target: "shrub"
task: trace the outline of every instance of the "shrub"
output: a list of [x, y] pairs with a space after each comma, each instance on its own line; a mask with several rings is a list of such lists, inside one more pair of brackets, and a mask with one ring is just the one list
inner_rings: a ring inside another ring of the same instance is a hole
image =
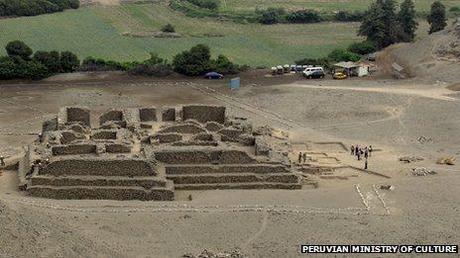
[[16, 68], [15, 63], [12, 58], [8, 57], [0, 57], [0, 80], [5, 80], [12, 79], [16, 77], [16, 73], [15, 70]]
[[375, 52], [377, 49], [377, 48], [374, 42], [370, 41], [362, 41], [364, 42], [359, 42], [351, 44], [348, 48], [347, 50], [354, 53], [358, 54], [363, 55]]
[[36, 51], [33, 57], [33, 60], [38, 62], [42, 64], [47, 68], [50, 73], [56, 73], [60, 72], [61, 68], [60, 60], [60, 56], [59, 52], [55, 51], [48, 52], [44, 51]]
[[274, 24], [279, 23], [283, 21], [286, 14], [285, 10], [282, 8], [267, 8], [269, 9], [261, 10], [255, 10], [258, 14], [258, 19], [259, 23], [266, 24]]
[[169, 65], [166, 59], [164, 59], [160, 58], [157, 54], [153, 53], [150, 53], [150, 59], [146, 60], [145, 61], [141, 63], [136, 65], [129, 70], [129, 73], [135, 75], [139, 75], [152, 76], [161, 77], [169, 75], [172, 73], [172, 68], [170, 64]]
[[174, 26], [168, 23], [169, 24], [164, 25], [161, 30], [163, 32], [170, 33], [174, 33], [175, 31], [175, 30]]
[[83, 60], [83, 61], [79, 69], [79, 70], [84, 71], [110, 71], [121, 70], [125, 70], [125, 68], [123, 64], [119, 62], [110, 60], [106, 60], [99, 58], [97, 59], [93, 57], [88, 57]]
[[364, 19], [365, 13], [360, 11], [348, 12], [350, 11], [339, 11], [335, 16], [335, 20], [345, 22], [354, 22], [361, 21]]
[[62, 72], [73, 72], [80, 66], [80, 62], [77, 56], [71, 52], [69, 51], [65, 51], [61, 53], [60, 62]]
[[21, 41], [16, 40], [8, 43], [5, 48], [7, 53], [10, 57], [19, 57], [25, 60], [28, 60], [32, 54], [33, 53], [32, 49], [23, 42]]
[[450, 8], [449, 11], [452, 12], [456, 13], [460, 13], [460, 6], [454, 6]]
[[231, 62], [227, 57], [223, 55], [219, 55], [216, 60], [211, 60], [211, 70], [224, 74], [235, 74], [239, 72], [241, 68], [237, 65]]
[[288, 22], [293, 23], [314, 23], [322, 21], [323, 19], [320, 14], [316, 11], [312, 10], [299, 10], [288, 14], [286, 18]]
[[360, 60], [361, 58], [361, 56], [355, 53], [342, 49], [335, 49], [337, 50], [333, 50], [328, 56], [328, 58], [332, 61], [338, 62], [345, 61], [351, 61], [355, 62]]
[[209, 47], [205, 45], [200, 44], [193, 47], [188, 51], [184, 51], [176, 55], [173, 60], [173, 66], [175, 71], [181, 74], [192, 76], [202, 75], [210, 70], [210, 51]]
[[318, 59], [312, 58], [304, 58], [294, 62], [298, 65], [305, 65], [320, 66], [326, 69], [330, 69], [332, 67], [331, 60], [330, 60], [327, 58], [316, 58]]
[[219, 0], [186, 0], [189, 2], [199, 7], [212, 10], [217, 10], [220, 4]]

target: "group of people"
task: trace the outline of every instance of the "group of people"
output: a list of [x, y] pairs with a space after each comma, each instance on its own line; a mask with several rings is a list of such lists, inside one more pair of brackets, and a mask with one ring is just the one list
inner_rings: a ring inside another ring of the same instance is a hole
[[359, 160], [362, 160], [364, 157], [365, 162], [364, 163], [364, 169], [368, 169], [368, 160], [371, 155], [373, 150], [372, 145], [363, 147], [361, 147], [358, 145], [352, 145], [350, 148], [350, 153], [351, 155], [356, 157], [358, 161]]
[[298, 162], [299, 164], [304, 163], [306, 163], [307, 155], [304, 151], [304, 153], [300, 152], [299, 153], [298, 158]]

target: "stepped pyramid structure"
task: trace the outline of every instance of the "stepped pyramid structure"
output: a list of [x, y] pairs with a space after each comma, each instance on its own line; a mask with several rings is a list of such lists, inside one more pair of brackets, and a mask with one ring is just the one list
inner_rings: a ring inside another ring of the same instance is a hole
[[287, 156], [280, 150], [275, 150], [273, 143], [283, 146], [287, 144], [287, 139], [276, 139], [261, 130], [253, 130], [252, 125], [244, 118], [227, 118], [225, 107], [216, 106], [190, 105], [181, 107], [165, 107], [158, 109], [154, 107], [134, 108], [107, 111], [100, 116], [97, 126], [92, 127], [90, 110], [83, 107], [63, 107], [55, 118], [44, 122], [42, 132], [36, 141], [28, 147], [19, 165], [20, 187], [33, 196], [62, 199], [173, 200], [175, 190], [248, 189], [275, 188], [280, 189], [301, 189], [299, 176], [293, 170]]

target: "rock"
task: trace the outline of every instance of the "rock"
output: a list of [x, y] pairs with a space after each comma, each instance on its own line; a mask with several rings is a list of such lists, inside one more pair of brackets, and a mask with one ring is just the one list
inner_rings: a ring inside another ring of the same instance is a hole
[[400, 161], [407, 163], [417, 162], [419, 161], [423, 161], [424, 159], [423, 157], [413, 156], [402, 156], [404, 157], [400, 157], [399, 160]]
[[452, 156], [448, 156], [450, 157], [442, 157], [437, 160], [436, 163], [442, 165], [455, 165], [455, 162], [456, 158]]
[[386, 190], [394, 191], [392, 190], [394, 190], [394, 186], [392, 185], [381, 185], [380, 184], [379, 189]]
[[420, 168], [413, 168], [412, 171], [412, 175], [415, 176], [423, 176], [434, 175], [438, 173], [436, 172], [423, 167], [418, 167]]

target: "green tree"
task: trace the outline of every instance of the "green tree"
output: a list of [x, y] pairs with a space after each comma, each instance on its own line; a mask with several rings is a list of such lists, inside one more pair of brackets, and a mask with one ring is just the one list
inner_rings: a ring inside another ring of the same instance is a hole
[[80, 66], [80, 62], [77, 56], [71, 52], [69, 51], [65, 51], [61, 53], [60, 62], [62, 72], [73, 72]]
[[32, 59], [42, 64], [47, 68], [50, 73], [56, 73], [60, 72], [61, 69], [60, 56], [59, 52], [55, 51], [48, 52], [44, 51], [36, 51]]
[[10, 57], [19, 57], [23, 59], [24, 60], [29, 60], [33, 52], [31, 48], [24, 43], [24, 42], [16, 40], [8, 43], [5, 48], [7, 53]]
[[191, 48], [190, 50], [181, 52], [174, 57], [173, 62], [174, 71], [186, 75], [193, 76], [202, 75], [210, 70], [210, 50], [208, 46], [200, 44]]
[[358, 54], [342, 49], [334, 49], [328, 56], [328, 58], [332, 61], [339, 62], [346, 61], [350, 61], [355, 62], [360, 60], [361, 58], [362, 57]]
[[430, 25], [430, 27], [429, 34], [442, 30], [446, 27], [447, 23], [446, 22], [446, 13], [445, 6], [439, 1], [435, 1], [431, 6], [431, 10], [429, 15], [427, 18], [427, 20]]
[[398, 42], [401, 34], [400, 32], [401, 32], [398, 22], [396, 12], [396, 7], [395, 0], [384, 0], [383, 3], [382, 7], [383, 15], [383, 22], [385, 26], [384, 35], [385, 35], [384, 39], [382, 43], [382, 47], [385, 47], [395, 43]]
[[175, 29], [173, 25], [169, 23], [165, 25], [164, 25], [161, 30], [163, 32], [170, 33], [174, 33], [175, 31]]
[[365, 36], [369, 42], [370, 41], [375, 42], [378, 48], [382, 48], [384, 44], [385, 36], [385, 26], [383, 16], [383, 11], [382, 7], [383, 3], [383, 0], [377, 0], [376, 2], [372, 3], [370, 7], [366, 12], [364, 16], [363, 20], [359, 28], [358, 33], [359, 36]]
[[416, 14], [414, 2], [411, 0], [404, 0], [400, 6], [400, 10], [398, 14], [398, 21], [401, 27], [401, 40], [407, 42], [413, 41], [415, 38], [415, 33], [418, 26], [418, 24], [416, 21]]

